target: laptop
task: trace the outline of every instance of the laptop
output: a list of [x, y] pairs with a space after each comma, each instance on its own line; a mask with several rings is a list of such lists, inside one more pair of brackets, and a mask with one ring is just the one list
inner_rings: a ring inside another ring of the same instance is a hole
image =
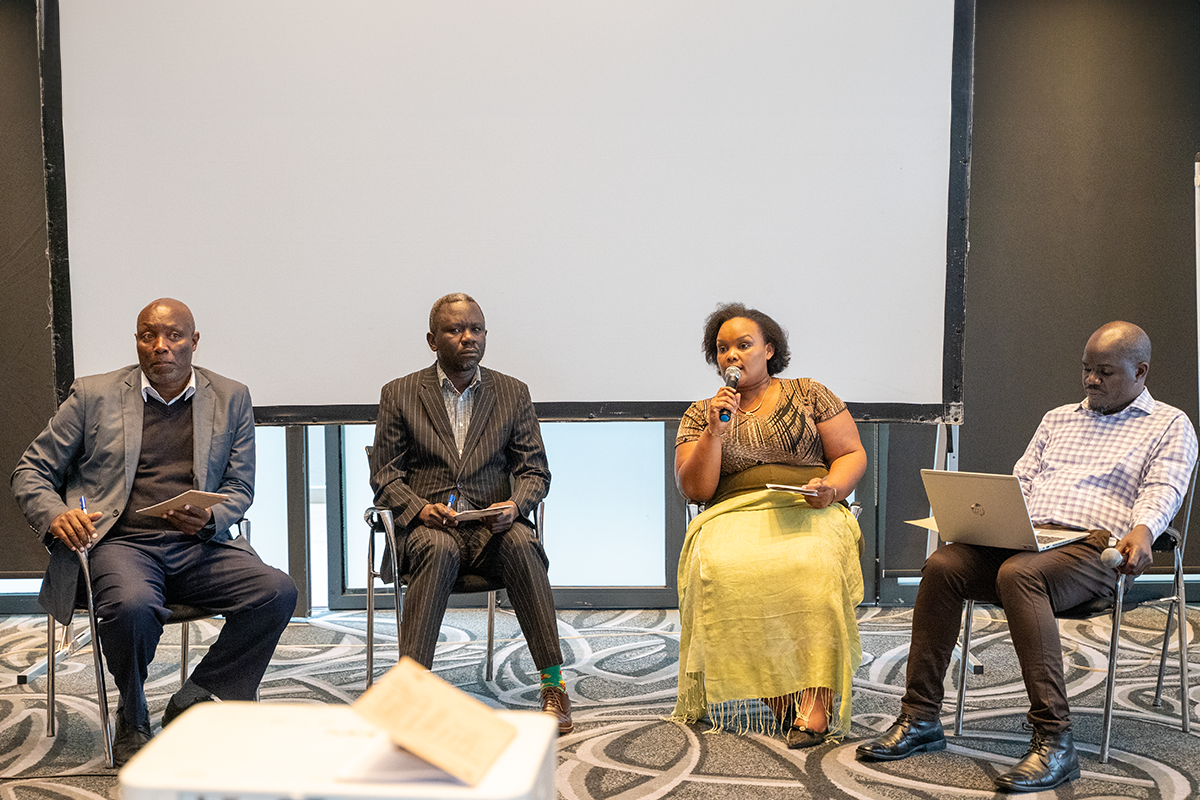
[[1052, 529], [1034, 529], [1018, 479], [1012, 475], [1006, 475], [922, 469], [921, 473], [938, 532], [943, 541], [1039, 552], [1084, 538], [1088, 531], [1068, 531]]

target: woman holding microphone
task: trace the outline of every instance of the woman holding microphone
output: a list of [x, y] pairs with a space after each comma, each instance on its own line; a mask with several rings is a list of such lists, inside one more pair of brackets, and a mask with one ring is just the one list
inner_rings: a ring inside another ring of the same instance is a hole
[[[675, 472], [677, 484], [685, 498], [706, 508], [689, 525], [678, 569], [681, 623], [679, 691], [673, 718], [690, 723], [707, 716], [716, 729], [745, 718], [748, 702], [762, 700], [770, 707], [791, 748], [809, 747], [849, 731], [852, 676], [862, 659], [854, 609], [864, 594], [859, 559], [861, 532], [844, 502], [866, 470], [866, 456], [853, 419], [840, 399], [815, 380], [776, 378], [791, 360], [785, 332], [768, 315], [737, 303], [720, 306], [706, 321], [703, 342], [705, 357], [728, 381], [712, 398], [691, 404], [677, 434]], [[794, 487], [792, 491], [769, 490], [768, 484]]]

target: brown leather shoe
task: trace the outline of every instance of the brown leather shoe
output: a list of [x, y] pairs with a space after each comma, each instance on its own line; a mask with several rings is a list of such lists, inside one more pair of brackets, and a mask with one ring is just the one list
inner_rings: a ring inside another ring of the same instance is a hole
[[541, 691], [542, 704], [541, 712], [554, 715], [558, 723], [558, 731], [560, 735], [570, 734], [573, 729], [570, 699], [564, 690], [560, 689], [556, 686], [542, 686]]

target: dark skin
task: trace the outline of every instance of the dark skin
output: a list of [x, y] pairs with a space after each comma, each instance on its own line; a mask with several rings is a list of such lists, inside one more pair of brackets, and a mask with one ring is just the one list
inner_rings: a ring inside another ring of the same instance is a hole
[[[483, 314], [478, 305], [464, 300], [444, 305], [439, 311], [434, 331], [427, 333], [427, 343], [437, 355], [437, 360], [443, 371], [460, 394], [469, 386], [475, 375], [486, 348], [486, 326]], [[417, 516], [422, 524], [434, 528], [451, 528], [457, 526], [456, 511], [443, 503], [431, 503], [424, 506]], [[485, 518], [481, 521], [494, 535], [509, 529], [517, 516], [517, 506], [512, 501], [501, 501], [488, 507], [500, 510], [498, 514]]]
[[[163, 399], [169, 401], [180, 395], [192, 378], [192, 357], [200, 339], [190, 309], [180, 301], [164, 298], [152, 302], [139, 313], [135, 335], [139, 364], [149, 383]], [[98, 512], [86, 513], [81, 509], [70, 509], [55, 518], [50, 527], [51, 534], [75, 551], [88, 550], [99, 537], [94, 524], [103, 515]], [[186, 506], [181, 510], [168, 512], [162, 516], [174, 527], [184, 533], [195, 536], [211, 519], [211, 510]]]
[[[1144, 388], [1149, 368], [1149, 361], [1140, 359], [1138, 355], [1149, 352], [1149, 340], [1138, 326], [1125, 322], [1113, 322], [1101, 327], [1088, 339], [1082, 362], [1082, 380], [1089, 408], [1106, 416], [1122, 411], [1139, 396]], [[1155, 537], [1145, 525], [1138, 525], [1116, 543], [1116, 548], [1125, 559], [1115, 570], [1120, 573], [1136, 576], [1145, 571], [1152, 563], [1151, 546]]]

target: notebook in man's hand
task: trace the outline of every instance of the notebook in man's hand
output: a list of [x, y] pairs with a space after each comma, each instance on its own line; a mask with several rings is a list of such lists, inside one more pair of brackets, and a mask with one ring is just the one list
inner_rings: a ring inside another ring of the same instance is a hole
[[230, 497], [226, 494], [206, 492], [197, 490], [188, 490], [166, 501], [144, 508], [136, 510], [136, 513], [155, 516], [161, 516], [169, 511], [176, 510], [182, 510], [186, 505], [195, 508], [209, 508], [224, 502]]

